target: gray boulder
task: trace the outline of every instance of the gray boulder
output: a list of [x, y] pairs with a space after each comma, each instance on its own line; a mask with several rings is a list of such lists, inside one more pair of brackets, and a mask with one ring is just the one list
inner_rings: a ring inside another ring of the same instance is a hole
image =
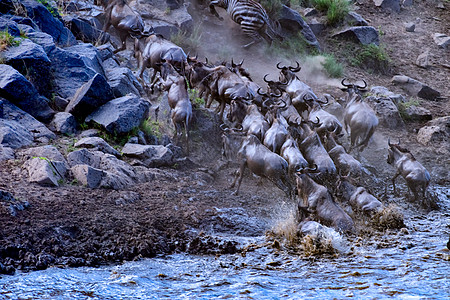
[[300, 31], [308, 43], [316, 48], [320, 51], [321, 49], [320, 45], [315, 35], [307, 23], [303, 19], [301, 15], [296, 11], [290, 8], [283, 4], [278, 20], [283, 30], [291, 34], [296, 34]]
[[436, 44], [440, 47], [445, 49], [450, 46], [450, 36], [445, 35], [445, 34], [440, 33], [436, 33], [433, 35], [433, 39]]
[[406, 108], [404, 113], [407, 117], [408, 119], [416, 121], [427, 121], [432, 120], [432, 116], [431, 112], [427, 109], [423, 107], [413, 105], [407, 108]]
[[69, 113], [63, 112], [58, 112], [54, 117], [52, 121], [49, 126], [51, 130], [61, 134], [65, 134], [69, 135], [74, 134], [77, 132], [77, 123], [73, 115]]
[[12, 120], [0, 119], [0, 144], [6, 147], [15, 149], [31, 145], [33, 142], [33, 137], [30, 132], [19, 123]]
[[427, 69], [430, 67], [429, 58], [430, 57], [429, 50], [426, 50], [426, 51], [420, 54], [417, 58], [415, 64], [416, 62], [416, 65], [422, 68]]
[[391, 10], [395, 12], [399, 13], [401, 9], [400, 4], [400, 0], [373, 0], [375, 6], [379, 7], [383, 9]]
[[[15, 154], [14, 149], [13, 149], [9, 147], [3, 146], [1, 143], [0, 146], [0, 162], [3, 161], [13, 159], [15, 158]], [[1, 133], [1, 128], [0, 131]]]
[[379, 120], [379, 124], [387, 128], [394, 129], [404, 128], [405, 125], [402, 118], [399, 113], [398, 109], [391, 99], [387, 98], [381, 98], [373, 96], [370, 96], [365, 99], [373, 108], [377, 115]]
[[67, 170], [63, 162], [53, 161], [39, 157], [35, 157], [25, 162], [24, 167], [28, 172], [29, 178], [28, 177], [29, 182], [35, 183], [43, 185], [59, 186], [61, 182], [65, 179], [65, 175]]
[[76, 39], [70, 31], [71, 30], [67, 29], [59, 19], [53, 17], [53, 16], [44, 5], [36, 1], [30, 0], [21, 0], [21, 3], [24, 7], [27, 12], [27, 16], [33, 20], [39, 27], [42, 31], [50, 35], [54, 38], [55, 42], [62, 46], [67, 46], [77, 44]]
[[357, 43], [361, 43], [363, 45], [367, 45], [372, 44], [379, 45], [379, 36], [378, 32], [374, 27], [370, 26], [352, 26], [354, 27], [349, 27], [336, 33], [331, 36], [333, 37], [340, 38], [350, 40]]
[[20, 31], [17, 25], [19, 25], [17, 23], [7, 18], [5, 18], [2, 16], [0, 16], [0, 30], [1, 32], [8, 31], [9, 34], [16, 37], [20, 36]]
[[47, 55], [48, 56], [50, 52], [52, 52], [56, 47], [55, 43], [54, 42], [53, 37], [46, 33], [39, 31], [34, 30], [32, 27], [25, 25], [19, 25], [19, 27], [27, 36], [30, 40], [36, 44], [41, 46]]
[[424, 99], [431, 100], [438, 100], [441, 96], [440, 92], [437, 91], [425, 84], [419, 81], [404, 75], [397, 75], [392, 78], [392, 82], [400, 86], [404, 90], [412, 96], [417, 96]]
[[369, 25], [367, 21], [360, 15], [354, 11], [350, 11], [347, 15], [345, 19], [345, 22], [351, 26], [367, 26]]
[[33, 84], [40, 94], [50, 98], [51, 94], [51, 86], [50, 61], [42, 46], [35, 43], [28, 39], [23, 39], [18, 46], [9, 47], [4, 51], [2, 51], [1, 56], [5, 64], [8, 64], [25, 76], [26, 75]]
[[70, 52], [73, 54], [79, 55], [84, 62], [86, 66], [92, 69], [101, 75], [106, 76], [102, 65], [102, 61], [99, 50], [96, 47], [89, 43], [80, 43], [70, 47], [65, 48], [65, 50]]
[[94, 149], [99, 151], [117, 156], [121, 156], [121, 154], [107, 143], [105, 140], [99, 137], [85, 137], [87, 138], [83, 138], [74, 144], [75, 147], [81, 147]]
[[35, 141], [43, 143], [47, 143], [51, 140], [57, 136], [52, 132], [44, 125], [33, 117], [8, 101], [7, 100], [3, 100], [4, 119], [16, 122], [30, 134]]
[[96, 74], [92, 79], [87, 82], [87, 83], [80, 87], [66, 108], [65, 111], [70, 113], [77, 118], [82, 119], [109, 101], [113, 98], [112, 90], [104, 77], [100, 74]]
[[25, 77], [12, 67], [4, 64], [0, 64], [0, 72], [2, 75], [0, 79], [0, 97], [3, 97], [15, 104], [41, 121], [46, 122], [50, 121], [54, 114], [54, 111], [49, 107], [47, 99], [39, 95], [32, 83], [28, 81]]
[[444, 145], [448, 150], [450, 146], [449, 139], [450, 141], [450, 115], [445, 117], [441, 117], [430, 121], [423, 127], [419, 129], [417, 137], [418, 142], [424, 145], [428, 145], [432, 143], [440, 143], [444, 142]]
[[114, 155], [104, 154], [101, 159], [101, 169], [105, 171], [100, 186], [104, 188], [109, 188], [117, 190], [120, 189], [127, 189], [131, 186], [136, 182], [137, 176], [132, 166], [127, 163], [116, 158]]
[[308, 25], [315, 35], [320, 35], [327, 26], [326, 25], [326, 21], [324, 21], [321, 17], [320, 19], [316, 18], [313, 18], [308, 21]]
[[403, 95], [394, 93], [385, 87], [381, 86], [373, 86], [370, 90], [370, 94], [372, 94], [378, 97], [381, 97], [388, 98], [394, 102], [397, 105], [406, 101]]
[[71, 170], [74, 177], [79, 183], [90, 188], [98, 188], [100, 185], [104, 175], [104, 173], [102, 170], [94, 168], [88, 165], [79, 164], [72, 167]]
[[76, 165], [86, 165], [90, 166], [94, 168], [100, 168], [101, 156], [103, 155], [102, 152], [98, 151], [91, 151], [87, 149], [81, 149], [69, 153], [67, 156], [67, 160], [70, 166], [72, 167]]
[[125, 133], [140, 125], [148, 116], [150, 107], [150, 103], [147, 101], [134, 95], [129, 95], [112, 100], [99, 108], [86, 118], [86, 122], [93, 122], [98, 124], [105, 128], [109, 133]]
[[150, 157], [156, 152], [153, 147], [153, 146], [146, 145], [142, 145], [135, 143], [126, 143], [122, 149], [122, 151], [121, 151], [124, 156], [141, 159], [146, 159]]
[[131, 93], [136, 95], [141, 96], [145, 95], [144, 89], [140, 83], [134, 75], [129, 68], [112, 68], [106, 70], [106, 75], [113, 92], [114, 97], [118, 98], [126, 95]]
[[49, 55], [53, 77], [53, 84], [56, 95], [66, 99], [71, 99], [82, 85], [86, 83], [94, 77], [97, 73], [96, 71], [88, 66], [83, 58], [80, 54], [56, 47], [58, 48], [54, 49]]
[[147, 159], [144, 160], [144, 165], [148, 166], [149, 167], [155, 167], [170, 166], [174, 164], [175, 163], [174, 159], [174, 155], [172, 151], [167, 147], [160, 145], [152, 145], [148, 146], [153, 148], [152, 149], [151, 156]]
[[67, 170], [68, 166], [69, 168], [69, 165], [65, 158], [55, 146], [49, 145], [44, 145], [46, 146], [35, 147], [26, 149], [18, 152], [19, 157], [20, 156], [25, 160], [36, 157], [45, 158], [51, 161], [56, 162], [62, 162]]
[[82, 18], [71, 16], [64, 16], [63, 19], [66, 25], [71, 31], [77, 39], [87, 43], [98, 43], [103, 44], [108, 42], [110, 38], [109, 33], [105, 33], [92, 25], [89, 21]]

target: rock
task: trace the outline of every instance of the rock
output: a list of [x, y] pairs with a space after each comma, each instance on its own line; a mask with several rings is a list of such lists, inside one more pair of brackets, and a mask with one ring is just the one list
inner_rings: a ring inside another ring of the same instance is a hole
[[174, 164], [174, 156], [172, 151], [168, 148], [164, 146], [160, 145], [150, 145], [147, 147], [152, 147], [152, 150], [151, 157], [145, 160], [144, 164], [149, 167], [153, 167], [170, 166]]
[[134, 94], [138, 96], [142, 96], [145, 95], [144, 89], [140, 83], [129, 68], [114, 68], [106, 70], [106, 75], [113, 92], [115, 98], [122, 97], [130, 93]]
[[2, 101], [0, 97], [0, 118], [3, 118], [4, 114], [4, 104], [3, 99]]
[[57, 136], [52, 132], [44, 125], [33, 117], [8, 101], [3, 99], [4, 119], [16, 122], [26, 131], [30, 134], [34, 140], [39, 142], [46, 143], [55, 138]]
[[320, 45], [315, 35], [311, 29], [298, 12], [290, 8], [283, 4], [278, 20], [283, 30], [291, 34], [296, 34], [300, 31], [309, 45], [313, 46], [320, 51], [321, 49]]
[[103, 177], [104, 173], [102, 170], [94, 168], [88, 165], [76, 164], [78, 165], [74, 165], [71, 169], [72, 173], [77, 181], [83, 185], [88, 187], [91, 188], [95, 188], [99, 187]]
[[98, 73], [88, 66], [82, 56], [77, 53], [74, 53], [64, 49], [56, 48], [49, 55], [53, 77], [53, 89], [57, 96], [67, 99], [72, 99], [79, 88], [93, 78]]
[[445, 35], [445, 34], [440, 33], [436, 33], [433, 35], [433, 39], [436, 44], [440, 47], [445, 49], [450, 46], [450, 36]]
[[308, 25], [315, 35], [320, 35], [326, 27], [326, 22], [321, 19], [320, 20], [316, 18], [312, 18], [309, 22], [308, 20]]
[[16, 23], [17, 23], [19, 29], [22, 30], [22, 28], [21, 26], [25, 25], [30, 27], [34, 30], [36, 31], [40, 31], [39, 27], [38, 26], [33, 20], [28, 17], [16, 15], [4, 15], [4, 17], [8, 18]]
[[392, 92], [385, 87], [381, 86], [373, 86], [370, 90], [370, 92], [369, 93], [379, 97], [389, 98], [391, 100], [397, 105], [406, 101], [403, 95], [399, 94], [396, 94]]
[[58, 133], [68, 135], [75, 134], [77, 130], [77, 123], [73, 115], [69, 113], [63, 112], [58, 112], [54, 117], [54, 118], [50, 124], [50, 128]]
[[[10, 215], [15, 216], [17, 215], [17, 211], [21, 211], [28, 207], [30, 205], [28, 201], [21, 201], [13, 197], [13, 196], [10, 192], [2, 190], [0, 190], [0, 206], [4, 207], [9, 213]], [[0, 270], [0, 274], [2, 273]]]
[[409, 7], [413, 6], [414, 2], [413, 0], [403, 0], [401, 1], [402, 3], [402, 7]]
[[153, 146], [136, 144], [130, 143], [126, 143], [128, 144], [125, 144], [121, 151], [124, 156], [141, 159], [146, 159], [152, 156], [156, 152]]
[[64, 111], [67, 106], [68, 105], [70, 101], [67, 99], [63, 98], [59, 96], [55, 96], [53, 99], [53, 104], [55, 108], [59, 111]]
[[376, 6], [385, 9], [391, 10], [398, 13], [400, 12], [400, 0], [375, 0], [373, 1], [375, 5]]
[[99, 151], [117, 156], [120, 156], [120, 153], [112, 147], [105, 141], [102, 138], [98, 137], [85, 137], [87, 138], [83, 138], [74, 144], [75, 147], [79, 147], [92, 148]]
[[352, 42], [360, 43], [364, 45], [374, 44], [379, 46], [379, 36], [378, 32], [374, 27], [370, 26], [352, 26], [354, 27], [349, 27], [332, 35], [332, 37], [347, 39], [354, 41]]
[[304, 17], [308, 17], [315, 16], [319, 13], [318, 12], [315, 8], [312, 8], [308, 7], [303, 10], [303, 13]]
[[33, 142], [33, 137], [30, 132], [19, 123], [15, 121], [10, 120], [0, 119], [0, 144], [3, 146], [15, 149], [31, 145]]
[[416, 63], [416, 65], [422, 68], [424, 68], [426, 69], [430, 67], [429, 60], [429, 50], [426, 51], [418, 56], [415, 63]]
[[347, 15], [345, 19], [345, 22], [351, 26], [369, 26], [368, 22], [360, 15], [354, 11], [350, 11]]
[[67, 160], [70, 166], [72, 167], [76, 165], [86, 165], [90, 166], [94, 168], [100, 168], [100, 164], [101, 160], [102, 152], [98, 151], [90, 151], [87, 149], [81, 149], [69, 153], [67, 156]]
[[96, 47], [89, 43], [80, 43], [70, 47], [65, 48], [65, 50], [70, 52], [70, 53], [78, 55], [82, 59], [86, 66], [92, 69], [103, 76], [106, 76], [102, 64], [102, 62], [99, 50]]
[[88, 137], [95, 137], [99, 135], [100, 134], [100, 130], [96, 129], [87, 129], [89, 130], [85, 130], [81, 132], [80, 136], [81, 138]]
[[414, 32], [415, 30], [415, 26], [416, 26], [414, 22], [408, 22], [410, 23], [406, 23], [405, 26], [405, 30], [408, 32]]
[[29, 175], [29, 182], [36, 183], [43, 185], [47, 185], [58, 186], [64, 180], [67, 170], [65, 167], [63, 162], [47, 160], [39, 157], [35, 157], [25, 163], [24, 166], [27, 170]]
[[76, 39], [70, 31], [65, 27], [61, 21], [53, 17], [51, 13], [47, 9], [44, 5], [36, 1], [30, 0], [21, 0], [21, 3], [24, 7], [28, 16], [37, 24], [42, 31], [52, 36], [56, 42], [60, 45], [64, 46], [68, 46], [76, 44]]
[[[10, 148], [11, 147], [3, 146], [1, 143], [0, 146], [0, 162], [3, 161], [8, 160], [15, 159], [15, 156], [14, 149]], [[1, 133], [1, 128], [0, 131]]]
[[392, 82], [398, 85], [412, 96], [417, 96], [424, 99], [431, 100], [439, 100], [441, 93], [433, 89], [425, 84], [409, 77], [404, 75], [397, 75], [392, 78]]
[[416, 121], [425, 121], [432, 120], [432, 116], [431, 112], [427, 109], [422, 107], [416, 106], [411, 106], [407, 108], [404, 113], [405, 113], [408, 119]]
[[379, 124], [387, 128], [394, 129], [404, 128], [404, 123], [402, 118], [399, 113], [397, 106], [388, 98], [379, 98], [374, 96], [370, 96], [365, 99], [373, 108], [377, 115], [379, 120]]
[[86, 43], [94, 43], [92, 44], [98, 43], [103, 44], [107, 43], [110, 39], [109, 33], [105, 33], [102, 31], [96, 28], [88, 21], [81, 18], [70, 16], [64, 16], [63, 19], [66, 25], [71, 31], [78, 40], [81, 40]]
[[428, 145], [431, 143], [440, 142], [438, 143], [446, 142], [447, 146], [447, 150], [448, 150], [450, 135], [450, 115], [445, 117], [438, 118], [428, 122], [425, 126], [419, 129], [417, 137], [418, 142], [424, 145]]
[[[153, 25], [152, 22], [154, 20], [160, 20], [160, 21], [185, 31], [191, 31], [193, 26], [193, 20], [191, 15], [187, 11], [187, 7], [183, 5], [176, 9], [170, 9], [164, 1], [137, 1], [134, 3], [130, 3], [131, 7], [140, 13], [143, 19], [145, 24], [148, 28]], [[170, 36], [163, 35], [165, 38], [169, 38]], [[156, 31], [156, 27], [154, 27], [156, 33], [161, 33], [158, 31]]]
[[20, 26], [20, 29], [26, 33], [28, 38], [33, 42], [36, 44], [41, 46], [47, 55], [47, 56], [54, 50], [55, 50], [56, 46], [53, 40], [53, 37], [43, 32], [31, 30], [24, 30], [23, 27], [25, 26]]
[[101, 161], [101, 169], [105, 171], [105, 175], [101, 183], [101, 187], [107, 188], [118, 189], [123, 189], [128, 188], [133, 185], [137, 177], [135, 172], [132, 166], [125, 162], [118, 159], [114, 156], [107, 154], [103, 154]]
[[59, 151], [55, 146], [49, 145], [44, 145], [46, 146], [35, 147], [26, 149], [19, 152], [17, 153], [25, 160], [31, 158], [38, 157], [45, 158], [53, 162], [61, 162], [63, 163], [65, 168], [69, 168], [69, 165], [65, 158]]
[[17, 25], [17, 23], [9, 19], [5, 18], [2, 16], [0, 16], [0, 30], [1, 32], [8, 31], [9, 34], [16, 37], [20, 36], [20, 31]]
[[134, 95], [129, 95], [115, 99], [102, 106], [87, 117], [85, 121], [88, 122], [94, 122], [105, 128], [108, 132], [117, 134], [128, 132], [134, 128], [137, 127], [147, 118], [149, 113], [150, 103], [147, 101]]
[[113, 99], [113, 96], [111, 88], [104, 77], [97, 73], [94, 77], [85, 84], [79, 88], [75, 95], [69, 103], [65, 110], [73, 115], [77, 118], [82, 119], [112, 99]]
[[[114, 50], [115, 50], [111, 44], [105, 44], [97, 47], [98, 51], [101, 61], [106, 61], [106, 60], [114, 57]], [[105, 70], [105, 67], [104, 68]]]

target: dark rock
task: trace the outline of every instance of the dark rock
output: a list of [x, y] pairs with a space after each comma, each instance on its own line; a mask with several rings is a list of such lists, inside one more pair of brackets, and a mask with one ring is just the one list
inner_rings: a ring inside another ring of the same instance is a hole
[[9, 34], [16, 37], [20, 36], [20, 31], [17, 25], [17, 23], [9, 19], [5, 18], [2, 16], [0, 16], [0, 31], [5, 32], [3, 31], [8, 31]]
[[67, 169], [69, 166], [65, 158], [61, 153], [55, 146], [51, 145], [44, 145], [46, 146], [35, 147], [22, 150], [18, 152], [18, 155], [22, 157], [23, 159], [24, 160], [35, 157], [44, 157], [52, 161], [56, 161], [63, 162], [64, 165]]
[[401, 8], [400, 7], [400, 0], [373, 0], [375, 5], [378, 7], [380, 7], [383, 9], [391, 10], [395, 12], [399, 13]]
[[405, 30], [408, 32], [414, 32], [415, 30], [415, 26], [416, 26], [414, 22], [408, 22], [410, 23], [406, 23], [405, 26]]
[[413, 96], [417, 96], [424, 99], [431, 100], [438, 100], [441, 95], [439, 91], [437, 91], [425, 84], [409, 77], [404, 75], [397, 75], [392, 78], [393, 83], [398, 85], [411, 95]]
[[60, 48], [57, 48], [49, 54], [54, 82], [53, 80], [54, 88], [54, 92], [59, 96], [63, 98], [70, 99], [73, 97], [79, 88], [93, 78], [98, 73], [88, 66], [80, 55]]
[[6, 17], [9, 17], [11, 21], [13, 21], [17, 23], [20, 30], [22, 30], [22, 29], [20, 25], [30, 26], [29, 27], [33, 28], [33, 30], [37, 30], [40, 31], [40, 30], [37, 24], [31, 19], [30, 18], [17, 15], [13, 15], [9, 16]]
[[28, 39], [24, 39], [18, 46], [8, 48], [4, 51], [1, 54], [5, 64], [11, 65], [14, 69], [18, 70], [22, 75], [27, 76], [28, 80], [33, 84], [40, 94], [50, 98], [51, 94], [51, 84], [50, 61], [42, 46], [35, 43]]
[[0, 144], [7, 147], [15, 149], [22, 147], [31, 145], [33, 142], [33, 137], [29, 131], [20, 124], [18, 122], [10, 120], [0, 119]]
[[8, 211], [10, 215], [15, 216], [17, 215], [17, 211], [22, 211], [31, 205], [29, 203], [28, 201], [21, 201], [15, 198], [14, 197], [10, 192], [2, 190], [0, 190], [0, 205]]
[[290, 8], [285, 5], [284, 4], [280, 12], [280, 16], [278, 20], [283, 30], [287, 31], [291, 34], [295, 34], [300, 31], [305, 38], [308, 43], [309, 44], [320, 50], [320, 45], [316, 37], [311, 29], [298, 12]]
[[379, 38], [378, 31], [374, 27], [370, 26], [353, 26], [355, 27], [350, 27], [343, 30], [333, 35], [333, 37], [348, 39], [361, 44], [366, 45], [372, 44], [379, 45]]
[[104, 127], [109, 133], [123, 133], [128, 132], [134, 128], [137, 127], [148, 117], [150, 105], [148, 101], [133, 95], [129, 95], [112, 100], [99, 108], [86, 118], [86, 122], [94, 122]]
[[[3, 146], [1, 143], [0, 146], [0, 162], [3, 161], [13, 159], [15, 158], [15, 154], [14, 149], [13, 149], [9, 147]], [[1, 128], [0, 130], [1, 132]]]
[[305, 8], [303, 11], [303, 15], [306, 17], [316, 16], [318, 13], [318, 11], [314, 8]]
[[449, 47], [450, 47], [450, 36], [448, 36], [444, 34], [440, 33], [436, 33], [433, 35], [433, 39], [436, 44], [440, 47], [445, 49]]
[[72, 173], [79, 183], [90, 188], [95, 188], [99, 187], [103, 177], [104, 173], [102, 170], [94, 168], [88, 165], [79, 164], [74, 166], [71, 169]]
[[34, 30], [32, 27], [25, 25], [19, 25], [19, 27], [27, 36], [30, 40], [37, 44], [41, 46], [47, 55], [56, 48], [54, 41], [52, 36], [46, 33], [39, 31]]
[[42, 31], [49, 34], [54, 38], [55, 42], [62, 46], [67, 46], [74, 45], [77, 43], [75, 38], [68, 28], [64, 27], [63, 23], [58, 19], [53, 17], [53, 16], [44, 5], [36, 1], [30, 0], [21, 0], [21, 3], [27, 11], [27, 15], [37, 24]]
[[370, 96], [365, 99], [373, 108], [377, 115], [379, 120], [379, 124], [387, 128], [394, 129], [404, 128], [404, 123], [402, 118], [399, 113], [397, 106], [389, 98], [385, 98], [373, 96]]
[[104, 153], [111, 154], [117, 156], [121, 156], [121, 154], [115, 149], [106, 142], [106, 141], [99, 137], [85, 137], [87, 138], [83, 138], [77, 142], [76, 142], [74, 146], [77, 147], [93, 148], [94, 149], [100, 151]]
[[107, 69], [106, 74], [114, 95], [114, 97], [118, 98], [126, 95], [130, 93], [134, 94], [138, 96], [143, 96], [145, 93], [143, 87], [134, 75], [129, 68], [114, 68], [112, 69]]
[[58, 132], [57, 133], [70, 135], [76, 133], [77, 129], [77, 123], [73, 115], [69, 113], [64, 112], [60, 112], [56, 114], [55, 114], [54, 118], [50, 124], [50, 128], [54, 131]]
[[49, 107], [47, 99], [39, 95], [34, 86], [20, 73], [9, 65], [0, 64], [0, 72], [2, 76], [0, 80], [0, 96], [9, 100], [20, 107], [24, 110], [40, 120], [46, 122], [50, 121], [54, 113], [54, 111]]
[[3, 104], [3, 100], [0, 99], [0, 118], [3, 118], [4, 111]]
[[72, 167], [76, 165], [87, 165], [97, 169], [100, 168], [101, 156], [101, 152], [97, 151], [90, 151], [87, 149], [81, 149], [69, 153], [67, 156], [67, 160], [70, 166]]
[[69, 100], [66, 99], [58, 96], [55, 96], [53, 99], [53, 104], [55, 108], [59, 111], [64, 111], [68, 104], [69, 104]]
[[64, 49], [74, 54], [78, 54], [82, 59], [87, 67], [92, 69], [105, 77], [105, 73], [102, 64], [101, 55], [100, 57], [99, 51], [96, 47], [89, 43], [81, 43], [74, 46], [68, 47]]
[[367, 26], [369, 25], [367, 21], [360, 15], [357, 13], [353, 11], [350, 11], [346, 17], [345, 19], [346, 23], [350, 25], [351, 26]]
[[114, 54], [114, 50], [115, 50], [111, 44], [105, 44], [98, 47], [96, 48], [98, 49], [100, 58], [103, 62], [111, 58], [113, 58]]
[[321, 34], [324, 29], [325, 31], [326, 26], [325, 22], [316, 18], [314, 18], [309, 21], [308, 20], [308, 25], [313, 32], [314, 34], [319, 35]]
[[427, 121], [432, 120], [432, 116], [431, 112], [427, 109], [419, 106], [411, 106], [407, 108], [404, 113], [407, 115], [407, 118], [416, 121]]
[[44, 125], [29, 114], [25, 112], [7, 100], [3, 100], [4, 116], [5, 119], [19, 123], [20, 126], [25, 129], [31, 134], [35, 141], [44, 143], [48, 143], [52, 139], [53, 139], [57, 136], [52, 132]]
[[96, 28], [89, 22], [81, 18], [69, 16], [66, 16], [63, 18], [66, 25], [71, 31], [77, 39], [87, 43], [98, 43], [103, 44], [107, 43], [110, 39], [109, 33], [105, 33], [102, 31]]
[[113, 99], [113, 96], [111, 88], [104, 77], [97, 73], [94, 77], [81, 87], [78, 90], [73, 98], [69, 103], [65, 110], [73, 115], [77, 118], [82, 119], [91, 113], [104, 104]]

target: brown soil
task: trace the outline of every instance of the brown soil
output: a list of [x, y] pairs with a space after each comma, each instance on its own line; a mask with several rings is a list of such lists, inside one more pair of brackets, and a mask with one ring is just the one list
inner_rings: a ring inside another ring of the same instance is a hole
[[[217, 237], [213, 233], [235, 234], [244, 236], [261, 235], [286, 214], [293, 205], [289, 204], [284, 194], [267, 181], [260, 183], [253, 176], [247, 175], [242, 184], [242, 193], [238, 196], [232, 195], [229, 186], [235, 168], [221, 162], [220, 132], [217, 127], [207, 129], [203, 128], [201, 122], [210, 118], [208, 113], [200, 110], [193, 133], [193, 150], [189, 161], [174, 168], [154, 170], [156, 177], [152, 181], [132, 186], [126, 191], [84, 188], [67, 183], [60, 187], [44, 187], [28, 183], [20, 160], [0, 162], [0, 190], [9, 191], [18, 201], [28, 201], [30, 206], [15, 216], [9, 214], [7, 208], [0, 206], [0, 272], [12, 272], [14, 268], [29, 270], [46, 268], [50, 265], [66, 265], [70, 266], [91, 265], [137, 259], [178, 251], [186, 251], [190, 253], [233, 253], [240, 250], [237, 242]], [[365, 78], [369, 85], [383, 85], [394, 91], [404, 93], [390, 83], [391, 75], [401, 73], [425, 82], [440, 91], [446, 96], [450, 95], [449, 86], [450, 70], [442, 65], [450, 63], [449, 51], [437, 48], [432, 41], [431, 35], [436, 32], [449, 34], [450, 16], [448, 12], [448, 2], [444, 1], [447, 10], [436, 9], [437, 1], [414, 1], [414, 6], [403, 10], [400, 14], [384, 12], [374, 7], [372, 1], [360, 1], [358, 12], [374, 26], [385, 32], [380, 41], [385, 44], [392, 61], [390, 74], [383, 75], [348, 66], [347, 74], [351, 79]], [[400, 138], [424, 163], [427, 168], [432, 169], [439, 164], [450, 166], [447, 156], [443, 157], [443, 152], [416, 144], [414, 130], [424, 124], [409, 123], [406, 131], [390, 131], [382, 128], [375, 137], [375, 141], [363, 155], [367, 163], [374, 166], [381, 182], [393, 174], [393, 169], [386, 166], [386, 137]], [[267, 72], [276, 77], [276, 58], [266, 58], [257, 51], [255, 56], [236, 48], [231, 48], [228, 57], [237, 60], [246, 58], [245, 65], [258, 82]], [[216, 37], [207, 44], [216, 46], [199, 51], [204, 55], [217, 58], [222, 39], [223, 26], [209, 27]], [[450, 107], [448, 98], [439, 102], [422, 101], [422, 105], [431, 110], [435, 117], [449, 115]], [[429, 70], [421, 69], [414, 65], [415, 58], [426, 49], [430, 49], [432, 66]], [[336, 86], [325, 86], [307, 78], [302, 78], [319, 93], [326, 91], [340, 93]], [[404, 30], [404, 23], [418, 19], [422, 20], [417, 25], [415, 33], [409, 33]], [[337, 46], [326, 42], [326, 35], [320, 39], [325, 51], [332, 51]], [[372, 189], [377, 195], [381, 195], [385, 188], [379, 186]], [[437, 178], [440, 183], [449, 186], [448, 178]], [[414, 205], [415, 213], [424, 213]], [[204, 38], [212, 38], [213, 34], [205, 34]]]

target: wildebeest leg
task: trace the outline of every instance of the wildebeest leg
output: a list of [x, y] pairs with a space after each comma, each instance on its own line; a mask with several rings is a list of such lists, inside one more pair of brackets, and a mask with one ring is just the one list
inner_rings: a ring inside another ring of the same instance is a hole
[[237, 195], [238, 195], [240, 187], [243, 177], [246, 165], [246, 160], [244, 160], [241, 164], [239, 171], [237, 172], [234, 180], [230, 188], [233, 188], [235, 185], [238, 178], [239, 176], [238, 185], [236, 191], [232, 194]]
[[186, 147], [186, 152], [188, 156], [189, 154], [189, 131], [187, 119], [184, 123], [185, 131]]
[[392, 179], [393, 188], [394, 196], [396, 196], [396, 191], [395, 182], [396, 178], [401, 174], [398, 172], [397, 172]]
[[223, 115], [225, 107], [225, 101], [222, 101], [220, 104], [220, 110], [219, 114], [220, 122], [223, 122]]
[[126, 41], [128, 34], [128, 32], [123, 32], [119, 34], [119, 35], [121, 41], [121, 45], [122, 43], [121, 47], [113, 51], [113, 53], [117, 53], [121, 51], [126, 49]]

